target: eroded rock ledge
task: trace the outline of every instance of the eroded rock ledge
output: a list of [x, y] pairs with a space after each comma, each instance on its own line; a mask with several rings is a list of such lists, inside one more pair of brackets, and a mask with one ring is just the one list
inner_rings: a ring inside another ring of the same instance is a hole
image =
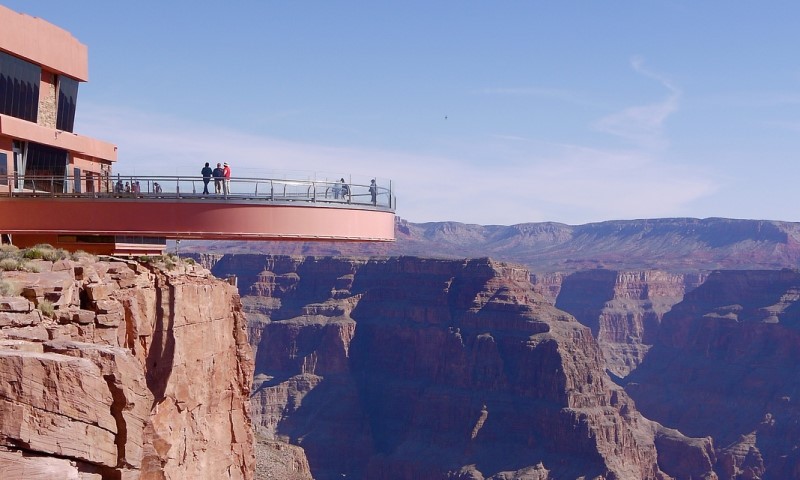
[[41, 273], [3, 272], [3, 280], [20, 294], [0, 296], [0, 469], [3, 478], [48, 479], [252, 479], [254, 468], [253, 441], [247, 401], [252, 377], [252, 357], [247, 340], [246, 324], [236, 290], [198, 266], [180, 263], [171, 270], [135, 262], [96, 259], [85, 255], [78, 260], [38, 261], [36, 267]]

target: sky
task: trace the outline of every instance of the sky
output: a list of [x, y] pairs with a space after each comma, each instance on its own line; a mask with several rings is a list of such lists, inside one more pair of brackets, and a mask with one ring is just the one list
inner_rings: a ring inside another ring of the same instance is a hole
[[800, 137], [800, 1], [465, 1], [258, 1], [200, 2], [194, 1], [0, 0], [7, 8], [44, 19], [68, 31], [89, 48], [89, 81], [79, 88], [75, 132], [119, 145], [116, 173], [191, 175], [208, 162], [229, 161], [234, 176], [333, 179], [345, 176], [363, 184], [375, 176], [383, 186], [390, 181], [397, 198], [397, 215], [411, 222], [454, 221], [488, 226], [550, 221], [575, 225], [608, 220], [673, 217], [719, 217], [799, 221]]

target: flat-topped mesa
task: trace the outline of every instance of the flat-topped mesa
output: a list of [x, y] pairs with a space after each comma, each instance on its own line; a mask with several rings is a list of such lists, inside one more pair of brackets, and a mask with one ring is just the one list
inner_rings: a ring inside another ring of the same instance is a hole
[[219, 479], [253, 479], [254, 459], [248, 397], [252, 376], [252, 358], [246, 335], [245, 321], [235, 288], [214, 278], [202, 267], [173, 261], [145, 264], [127, 261], [102, 260], [85, 255], [75, 260], [28, 260], [24, 268], [42, 272], [4, 271], [0, 299], [0, 470], [5, 478], [159, 479], [168, 478]]
[[[398, 218], [395, 225], [396, 243], [267, 242], [261, 245], [261, 251], [273, 254], [301, 255], [376, 256], [394, 256], [405, 255], [447, 258], [491, 257], [498, 260], [524, 264], [537, 275], [537, 283], [549, 289], [548, 297], [557, 295], [557, 279], [546, 275], [551, 272], [572, 273], [583, 270], [606, 269], [624, 271], [640, 271], [655, 270], [680, 273], [708, 272], [720, 269], [769, 269], [794, 268], [800, 261], [800, 223], [756, 220], [672, 218], [639, 220], [613, 221], [572, 226], [552, 223], [535, 223], [506, 226], [500, 225], [487, 226], [449, 222], [414, 223]], [[222, 241], [182, 246], [195, 252], [246, 253], [253, 251], [247, 244]]]
[[605, 376], [601, 352], [589, 329], [551, 305], [532, 288], [527, 269], [486, 259], [441, 260], [406, 257], [383, 259], [354, 259], [323, 257], [226, 256], [211, 260], [215, 275], [238, 274], [245, 308], [260, 320], [251, 323], [256, 359], [253, 405], [258, 433], [304, 447], [315, 478], [437, 478], [482, 478], [502, 473], [513, 479], [535, 471], [539, 478], [574, 478], [663, 479], [656, 461], [653, 425], [639, 415], [625, 393]]

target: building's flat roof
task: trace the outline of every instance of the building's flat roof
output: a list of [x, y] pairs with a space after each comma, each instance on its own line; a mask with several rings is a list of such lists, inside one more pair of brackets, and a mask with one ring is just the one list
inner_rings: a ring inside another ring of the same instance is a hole
[[16, 12], [0, 4], [0, 50], [32, 62], [54, 72], [68, 76], [80, 81], [88, 81], [88, 47], [81, 43], [67, 31], [52, 24], [40, 18]]

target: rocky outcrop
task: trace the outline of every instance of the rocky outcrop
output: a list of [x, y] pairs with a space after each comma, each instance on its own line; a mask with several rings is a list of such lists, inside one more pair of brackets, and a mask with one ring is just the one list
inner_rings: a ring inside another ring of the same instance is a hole
[[618, 377], [625, 377], [641, 363], [655, 340], [662, 317], [675, 304], [682, 300], [685, 292], [697, 287], [706, 277], [701, 274], [679, 274], [660, 271], [648, 271], [630, 272], [595, 269], [575, 273], [564, 277], [554, 306], [571, 314], [582, 323], [591, 329], [602, 349], [608, 370]]
[[100, 261], [86, 255], [79, 260], [38, 261], [35, 269], [42, 273], [4, 272], [3, 281], [21, 294], [0, 297], [0, 470], [3, 478], [48, 479], [253, 479], [254, 459], [252, 430], [247, 406], [253, 361], [247, 340], [245, 320], [235, 289], [211, 277], [207, 269], [180, 263], [171, 270], [159, 266], [112, 260]]
[[280, 441], [274, 441], [258, 439], [256, 443], [256, 478], [261, 479], [290, 480], [313, 480], [308, 462], [302, 448]]
[[532, 281], [534, 291], [540, 294], [550, 303], [554, 305], [561, 289], [564, 279], [568, 275], [558, 272], [553, 273], [536, 273], [531, 275], [531, 283]]
[[713, 469], [716, 459], [711, 437], [699, 438], [690, 438], [675, 429], [670, 429], [657, 425], [655, 442], [658, 453], [659, 466], [668, 474], [677, 479], [718, 480], [718, 476]]
[[641, 417], [625, 392], [604, 374], [602, 355], [589, 329], [555, 308], [532, 289], [527, 269], [486, 260], [450, 261], [414, 258], [364, 259], [224, 256], [213, 260], [216, 275], [239, 274], [239, 287], [249, 316], [256, 360], [253, 406], [255, 428], [263, 436], [304, 447], [315, 479], [340, 478], [476, 479], [569, 478], [644, 479], [666, 478], [658, 468], [654, 443], [656, 426]]
[[712, 437], [716, 450], [715, 470], [722, 479], [779, 479], [800, 478], [800, 409], [797, 404], [800, 381], [797, 365], [800, 361], [800, 272], [785, 270], [716, 272], [700, 287], [690, 292], [664, 316], [658, 339], [645, 360], [627, 379], [626, 390], [635, 398], [640, 409], [649, 417], [691, 436]]

